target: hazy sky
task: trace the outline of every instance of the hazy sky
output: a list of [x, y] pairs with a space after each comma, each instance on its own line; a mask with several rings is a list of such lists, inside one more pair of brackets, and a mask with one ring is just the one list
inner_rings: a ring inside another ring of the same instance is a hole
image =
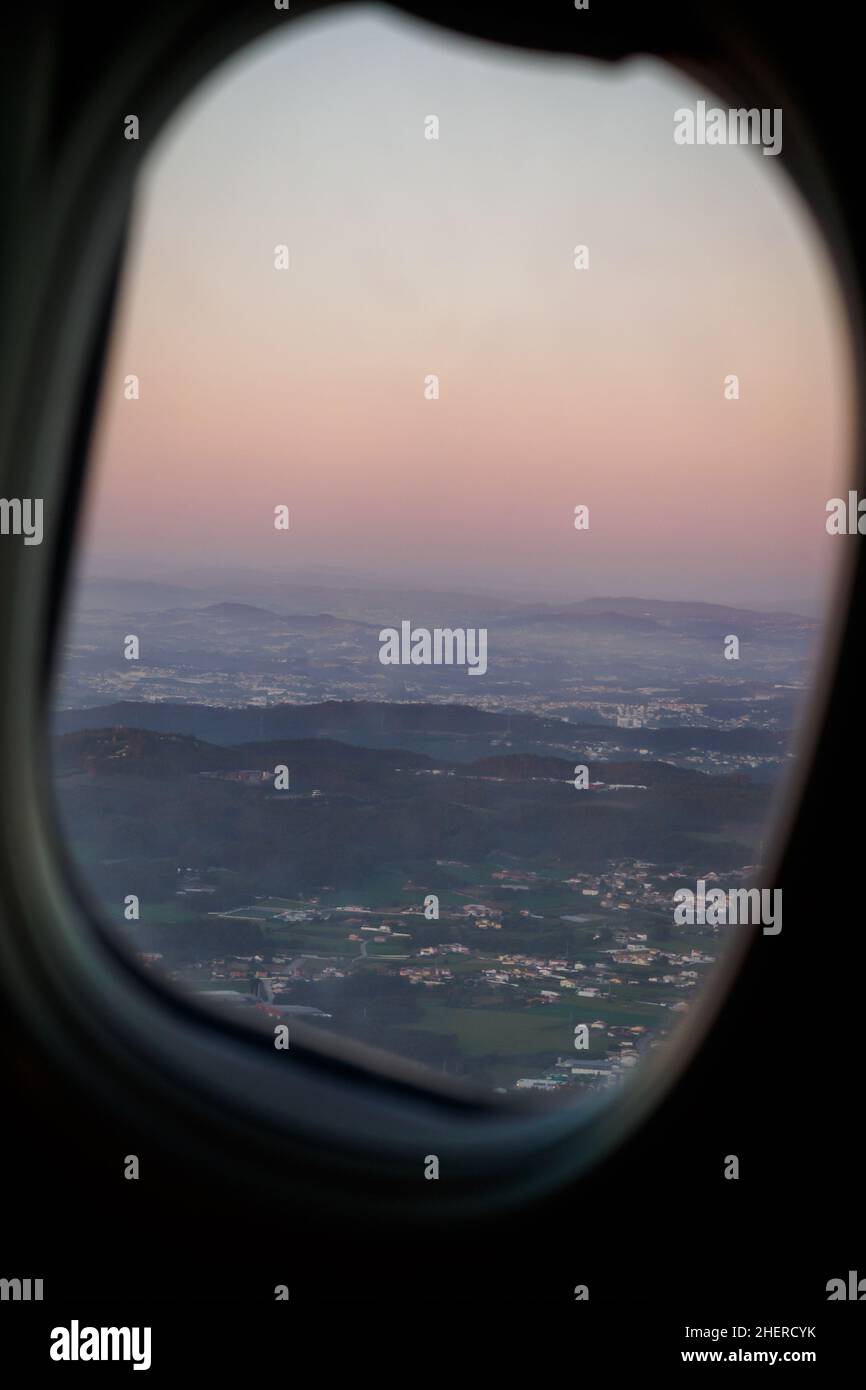
[[[184, 107], [150, 156], [107, 374], [85, 541], [89, 568], [156, 578], [198, 565], [340, 566], [417, 583], [570, 595], [617, 593], [738, 601], [815, 595], [838, 558], [840, 541], [824, 531], [825, 501], [848, 486], [852, 417], [847, 345], [828, 259], [778, 161], [755, 149], [675, 145], [673, 111], [708, 95], [662, 65], [643, 61], [616, 68], [490, 49], [375, 10], [352, 7], [257, 43], [220, 69]], [[273, 507], [291, 507], [291, 531], [274, 530]], [[126, 374], [140, 375], [141, 400], [123, 400]], [[573, 529], [575, 504], [590, 506], [590, 531]], [[290, 270], [274, 270], [275, 244], [289, 245]], [[741, 399], [724, 400], [726, 374], [739, 374]], [[574, 270], [573, 247], [589, 245], [590, 269]], [[440, 399], [424, 399], [424, 377], [439, 375]], [[439, 141], [424, 139], [425, 116], [439, 117]]]

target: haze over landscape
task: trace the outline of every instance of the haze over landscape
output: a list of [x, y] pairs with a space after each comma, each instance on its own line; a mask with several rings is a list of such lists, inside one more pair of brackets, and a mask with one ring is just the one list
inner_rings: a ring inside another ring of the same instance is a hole
[[[223, 590], [158, 583], [84, 587], [68, 626], [53, 719], [58, 805], [75, 860], [100, 908], [150, 967], [259, 1028], [299, 1021], [490, 1089], [577, 1093], [616, 1084], [642, 1054], [661, 1042], [724, 948], [726, 927], [673, 928], [672, 894], [699, 879], [746, 885], [756, 873], [773, 801], [816, 660], [821, 625], [806, 616], [699, 603], [613, 597], [546, 606], [475, 594], [294, 584], [263, 573], [246, 590], [275, 606], [221, 598]], [[474, 682], [462, 666], [383, 666], [379, 660], [381, 623], [407, 610], [417, 623], [486, 622], [489, 666]], [[743, 646], [737, 663], [722, 658], [724, 639], [736, 630]], [[574, 1053], [575, 1028], [590, 1029], [586, 1051]], [[130, 892], [139, 900], [140, 918], [124, 919]], [[125, 642], [135, 633], [140, 659], [125, 659]], [[579, 765], [587, 769], [586, 789], [574, 786]]]

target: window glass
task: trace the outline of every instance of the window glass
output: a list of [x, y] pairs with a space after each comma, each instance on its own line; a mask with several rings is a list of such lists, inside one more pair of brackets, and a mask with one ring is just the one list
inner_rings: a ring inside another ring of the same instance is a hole
[[781, 166], [782, 117], [743, 125], [711, 94], [654, 60], [612, 67], [490, 47], [371, 10], [355, 10], [289, 26], [221, 66], [183, 106], [145, 160], [107, 366], [52, 701], [56, 799], [76, 870], [103, 919], [148, 971], [279, 1040], [282, 1026], [334, 1034], [502, 1094], [542, 1091], [574, 1098], [619, 1084], [694, 1006], [748, 913], [758, 913], [766, 950], [785, 927], [778, 897], [745, 897], [764, 857], [814, 683], [844, 541], [827, 530], [829, 499], [847, 496], [852, 430], [849, 349], [828, 256]]

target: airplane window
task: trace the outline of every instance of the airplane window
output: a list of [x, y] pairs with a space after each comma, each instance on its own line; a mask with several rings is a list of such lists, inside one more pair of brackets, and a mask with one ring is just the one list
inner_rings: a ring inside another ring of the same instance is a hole
[[754, 927], [763, 951], [785, 930], [781, 896], [761, 870], [786, 800], [841, 574], [831, 500], [847, 499], [854, 431], [850, 357], [837, 284], [813, 222], [782, 169], [783, 113], [731, 112], [710, 92], [654, 59], [610, 66], [494, 48], [363, 7], [259, 40], [216, 71], [181, 108], [145, 159], [107, 363], [51, 697], [55, 800], [73, 866], [105, 925], [151, 977], [289, 1048], [295, 1035], [414, 1063], [422, 1074], [499, 1097], [583, 1098], [616, 1091], [701, 1003], [731, 944]]

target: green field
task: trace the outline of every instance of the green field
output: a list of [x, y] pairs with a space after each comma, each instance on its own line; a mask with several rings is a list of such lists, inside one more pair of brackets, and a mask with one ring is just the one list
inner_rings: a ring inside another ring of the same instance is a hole
[[[199, 922], [199, 915], [180, 905], [178, 900], [155, 901], [151, 900], [142, 900], [140, 907], [140, 926], [154, 925], [185, 925]], [[122, 921], [120, 925], [129, 925]], [[120, 915], [122, 919], [122, 909]]]
[[641, 1024], [657, 1027], [664, 1016], [669, 1022], [673, 1015], [652, 1006], [626, 1005], [613, 1000], [581, 1000], [573, 1004], [555, 1004], [510, 1010], [475, 1006], [462, 1009], [425, 1001], [423, 1019], [413, 1026], [421, 1029], [455, 1035], [466, 1052], [484, 1055], [494, 1053], [506, 1054], [561, 1051], [565, 1056], [573, 1047], [574, 1024], [602, 1019], [609, 1025], [633, 1026]]

